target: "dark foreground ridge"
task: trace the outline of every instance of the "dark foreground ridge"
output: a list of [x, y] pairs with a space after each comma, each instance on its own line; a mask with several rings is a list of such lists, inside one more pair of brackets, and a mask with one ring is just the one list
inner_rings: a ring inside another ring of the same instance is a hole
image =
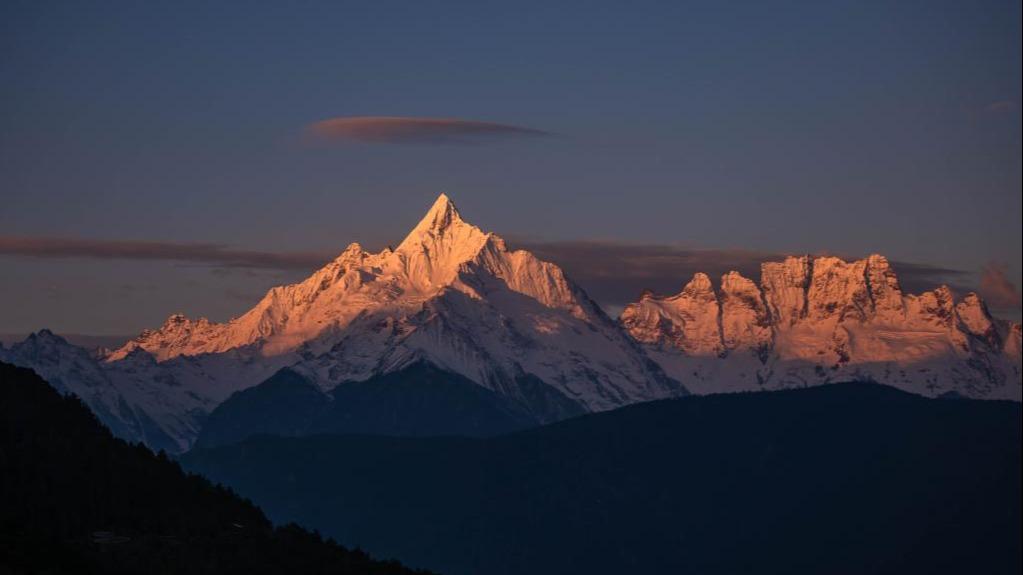
[[205, 421], [196, 446], [207, 447], [236, 443], [254, 435], [299, 436], [322, 434], [357, 434], [409, 436], [465, 435], [470, 436], [492, 436], [537, 426], [543, 420], [525, 406], [550, 406], [543, 415], [557, 419], [582, 413], [580, 408], [541, 383], [522, 376], [516, 382], [522, 392], [533, 391], [528, 402], [517, 402], [491, 391], [456, 373], [443, 370], [428, 362], [419, 361], [396, 372], [374, 376], [365, 381], [344, 383], [328, 393], [321, 391], [315, 384], [291, 369], [284, 368], [261, 384], [235, 393], [215, 409]]
[[836, 384], [791, 391], [693, 397], [638, 405], [505, 436], [486, 438], [413, 438], [323, 435], [303, 438], [257, 437], [236, 445], [192, 451], [182, 463], [253, 498], [276, 520], [293, 520], [370, 551], [458, 575], [621, 573], [1017, 573], [1021, 570], [1021, 415], [1019, 403], [961, 400], [931, 400], [872, 384]]
[[0, 574], [40, 573], [57, 574], [207, 574], [317, 573], [398, 575], [414, 573], [397, 563], [375, 561], [362, 552], [349, 550], [294, 525], [274, 528], [257, 507], [202, 478], [183, 474], [178, 464], [139, 445], [131, 445], [113, 437], [80, 400], [72, 396], [63, 397], [32, 371], [0, 363]]

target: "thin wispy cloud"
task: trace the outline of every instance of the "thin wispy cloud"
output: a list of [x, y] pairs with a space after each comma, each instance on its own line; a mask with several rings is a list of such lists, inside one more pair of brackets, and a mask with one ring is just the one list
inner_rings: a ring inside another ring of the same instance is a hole
[[504, 138], [548, 136], [548, 132], [526, 127], [499, 123], [449, 118], [370, 116], [329, 118], [306, 126], [306, 134], [312, 141], [327, 142], [353, 142], [387, 144], [475, 144]]
[[224, 245], [207, 243], [185, 243], [125, 240], [102, 240], [73, 238], [0, 236], [0, 254], [36, 258], [60, 259], [65, 258], [77, 258], [107, 260], [159, 260], [196, 263], [225, 268], [241, 268], [291, 270], [312, 270], [330, 260], [334, 255], [311, 252], [272, 252], [234, 249]]
[[1006, 264], [992, 262], [985, 266], [982, 271], [978, 290], [980, 294], [992, 308], [1000, 310], [1019, 310], [1021, 306], [1021, 294], [1018, 288], [1008, 279]]
[[[722, 275], [730, 271], [736, 271], [755, 281], [760, 281], [760, 263], [783, 260], [789, 254], [735, 249], [696, 249], [667, 245], [590, 241], [543, 242], [522, 240], [514, 243], [514, 247], [530, 250], [541, 258], [558, 264], [597, 301], [610, 306], [620, 306], [636, 300], [643, 291], [648, 289], [662, 295], [678, 293], [697, 271], [707, 273], [716, 285]], [[968, 278], [968, 272], [931, 265], [907, 262], [891, 262], [904, 290], [909, 293], [918, 293], [946, 284], [961, 293], [969, 290], [962, 285]]]
[[975, 290], [972, 283], [972, 273], [968, 271], [932, 265], [901, 261], [892, 261], [891, 264], [896, 273], [904, 293], [918, 294], [935, 288], [941, 285], [946, 285], [959, 295]]
[[708, 249], [704, 250], [688, 249], [667, 245], [622, 243], [606, 241], [577, 241], [543, 242], [522, 240], [513, 243], [513, 247], [527, 249], [543, 259], [557, 263], [575, 281], [584, 287], [592, 298], [601, 303], [616, 306], [635, 301], [643, 291], [648, 289], [660, 294], [678, 293], [696, 272], [704, 272], [716, 278], [728, 271], [737, 270], [751, 278], [759, 278], [759, 263], [777, 257], [773, 254], [741, 250]]
[[[716, 285], [721, 275], [734, 270], [758, 282], [761, 262], [782, 260], [788, 254], [735, 249], [698, 249], [656, 244], [636, 244], [608, 241], [567, 241], [553, 242], [518, 240], [508, 242], [512, 248], [529, 250], [541, 258], [558, 264], [597, 301], [608, 306], [621, 306], [636, 300], [643, 291], [648, 289], [660, 294], [676, 294], [698, 272], [708, 273]], [[209, 266], [217, 273], [282, 272], [311, 272], [337, 256], [333, 253], [311, 252], [274, 252], [234, 249], [220, 244], [62, 238], [0, 236], [0, 255], [48, 259], [144, 260], [190, 263]], [[969, 291], [969, 272], [910, 262], [892, 262], [904, 290], [909, 293], [918, 293], [946, 283], [959, 293]], [[1005, 277], [1004, 267], [988, 266], [981, 281], [981, 293], [990, 299], [993, 307], [1004, 309], [1006, 302], [1019, 301], [1019, 293]]]

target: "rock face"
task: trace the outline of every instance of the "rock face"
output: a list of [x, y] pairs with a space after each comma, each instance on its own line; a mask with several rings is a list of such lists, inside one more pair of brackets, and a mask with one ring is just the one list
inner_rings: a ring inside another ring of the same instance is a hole
[[[77, 393], [118, 436], [177, 453], [191, 447], [211, 413], [240, 390], [253, 390], [218, 413], [218, 437], [237, 437], [242, 423], [276, 422], [292, 430], [367, 430], [400, 433], [490, 433], [687, 393], [780, 388], [867, 378], [925, 395], [957, 394], [970, 397], [1020, 399], [1020, 327], [992, 319], [980, 298], [970, 294], [957, 302], [946, 287], [919, 295], [904, 295], [887, 260], [879, 255], [851, 263], [830, 257], [802, 257], [764, 264], [759, 284], [734, 272], [724, 275], [717, 291], [706, 274], [697, 274], [675, 297], [645, 295], [614, 322], [554, 265], [524, 251], [510, 251], [501, 238], [464, 221], [452, 202], [443, 194], [397, 247], [372, 253], [355, 244], [300, 283], [272, 288], [251, 310], [224, 324], [172, 314], [159, 329], [149, 330], [101, 358], [44, 331], [8, 349], [0, 347], [0, 360], [35, 369], [61, 391]], [[282, 400], [324, 411], [314, 425], [294, 426], [289, 418], [259, 415]], [[357, 420], [350, 408], [329, 403], [362, 401], [362, 412], [392, 417], [392, 424]], [[469, 407], [482, 405], [492, 415], [483, 421]], [[289, 376], [267, 381], [285, 367]], [[408, 428], [408, 421], [424, 422], [418, 429]], [[447, 423], [466, 422], [455, 430]]]
[[[499, 407], [532, 424], [554, 421], [577, 413], [606, 410], [631, 403], [685, 394], [685, 389], [663, 371], [556, 266], [523, 251], [510, 251], [501, 238], [465, 222], [448, 197], [442, 195], [397, 248], [369, 254], [356, 243], [301, 283], [271, 289], [255, 307], [236, 319], [222, 324], [172, 315], [160, 329], [145, 332], [88, 369], [102, 375], [115, 393], [126, 384], [118, 374], [125, 365], [146, 362], [135, 375], [175, 382], [171, 389], [150, 388], [156, 405], [164, 405], [169, 413], [155, 413], [155, 405], [145, 409], [154, 420], [167, 422], [165, 431], [179, 451], [190, 447], [210, 410], [235, 392], [257, 385], [285, 366], [330, 397], [349, 397], [333, 391], [340, 386], [365, 381], [382, 381], [381, 376], [425, 365], [470, 381], [509, 404]], [[12, 362], [34, 368], [38, 361], [12, 353]], [[188, 416], [181, 413], [177, 396], [188, 399]], [[134, 432], [126, 432], [128, 439], [147, 439]], [[170, 425], [182, 417], [189, 425]], [[386, 405], [373, 407], [386, 413]]]
[[116, 361], [141, 348], [161, 360], [246, 349], [256, 351], [263, 358], [288, 358], [287, 364], [327, 388], [396, 370], [422, 359], [492, 389], [503, 389], [518, 377], [533, 375], [588, 411], [608, 409], [637, 401], [678, 394], [680, 386], [669, 380], [559, 268], [524, 251], [509, 251], [501, 238], [465, 222], [447, 196], [441, 195], [424, 217], [397, 248], [370, 254], [354, 243], [333, 261], [301, 283], [272, 289], [252, 310], [224, 325], [172, 316], [159, 331], [147, 332], [111, 355], [108, 361]]
[[720, 307], [707, 274], [697, 273], [678, 295], [665, 298], [657, 298], [645, 293], [641, 303], [630, 308], [630, 313], [622, 316], [622, 321], [636, 340], [645, 344], [674, 347], [690, 355], [716, 355], [724, 350], [721, 330], [719, 325]]
[[619, 322], [632, 335], [671, 376], [683, 379], [693, 393], [784, 388], [855, 379], [873, 380], [927, 396], [953, 395], [1020, 400], [1020, 325], [994, 320], [978, 295], [970, 293], [956, 303], [950, 290], [944, 286], [919, 295], [904, 295], [894, 271], [885, 257], [873, 255], [863, 260], [849, 262], [833, 257], [790, 257], [782, 262], [763, 263], [760, 285], [732, 271], [721, 278], [720, 295], [714, 292], [706, 275], [698, 273], [679, 295], [665, 297], [645, 296], [625, 308]]
[[721, 323], [722, 341], [725, 349], [749, 349], [761, 354], [770, 348], [772, 333], [769, 312], [758, 288], [755, 283], [736, 272], [730, 272], [721, 278]]

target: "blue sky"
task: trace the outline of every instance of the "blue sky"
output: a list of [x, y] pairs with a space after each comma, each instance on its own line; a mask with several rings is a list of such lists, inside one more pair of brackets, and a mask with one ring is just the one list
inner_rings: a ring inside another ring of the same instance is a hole
[[[897, 261], [962, 272], [949, 280], [972, 288], [983, 266], [1001, 263], [1002, 278], [1019, 287], [1021, 273], [1020, 2], [882, 2], [446, 3], [6, 2], [0, 7], [0, 238], [215, 244], [237, 250], [331, 254], [355, 240], [374, 248], [399, 241], [441, 190], [451, 195], [469, 221], [525, 243], [591, 240], [593, 245], [641, 245], [776, 254], [806, 252], [859, 256], [878, 251]], [[50, 328], [68, 332], [129, 333], [159, 323], [172, 311], [225, 319], [249, 307], [269, 285], [302, 277], [302, 266], [242, 268], [186, 259], [29, 256], [10, 249], [0, 255], [0, 333]], [[310, 141], [305, 130], [316, 121], [348, 116], [458, 118], [540, 130], [551, 135], [533, 138], [510, 134], [466, 141]], [[1010, 300], [1003, 315], [1019, 316]], [[679, 286], [693, 270], [679, 269]]]

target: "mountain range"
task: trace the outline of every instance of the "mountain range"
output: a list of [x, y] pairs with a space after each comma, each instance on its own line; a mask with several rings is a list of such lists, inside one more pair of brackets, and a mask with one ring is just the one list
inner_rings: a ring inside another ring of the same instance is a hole
[[994, 319], [980, 297], [970, 292], [957, 301], [946, 285], [918, 295], [904, 294], [892, 266], [884, 256], [875, 255], [850, 263], [835, 257], [788, 257], [784, 261], [763, 263], [759, 284], [733, 271], [724, 275], [716, 292], [709, 277], [698, 272], [677, 295], [662, 297], [647, 293], [624, 309], [619, 322], [638, 341], [667, 373], [683, 382], [693, 394], [784, 388], [844, 381], [875, 381], [929, 397], [945, 395], [1020, 401], [1020, 324]]
[[735, 272], [724, 275], [716, 292], [708, 276], [698, 273], [678, 295], [667, 297], [646, 293], [614, 321], [553, 263], [542, 261], [527, 251], [509, 249], [503, 239], [464, 221], [451, 200], [442, 194], [399, 246], [371, 254], [355, 243], [301, 283], [273, 288], [248, 312], [223, 324], [174, 314], [159, 329], [146, 331], [114, 351], [89, 352], [44, 329], [0, 351], [0, 360], [34, 369], [58, 390], [77, 394], [116, 435], [177, 454], [194, 446], [234, 442], [256, 433], [302, 435], [327, 431], [415, 435], [491, 435], [650, 400], [727, 391], [782, 389], [855, 379], [882, 382], [920, 395], [1020, 400], [1020, 325], [994, 320], [978, 296], [970, 293], [957, 301], [945, 286], [920, 295], [903, 294], [893, 270], [881, 255], [850, 263], [832, 257], [795, 257], [763, 264], [759, 285]]
[[274, 521], [295, 521], [345, 544], [451, 575], [678, 573], [723, 574], [795, 574], [1020, 573], [1021, 563], [1021, 414], [1019, 402], [929, 399], [877, 384], [841, 383], [764, 393], [729, 393], [647, 402], [496, 437], [387, 437], [363, 435], [257, 436], [232, 445], [194, 449], [181, 458], [182, 466], [231, 487], [259, 504]]

